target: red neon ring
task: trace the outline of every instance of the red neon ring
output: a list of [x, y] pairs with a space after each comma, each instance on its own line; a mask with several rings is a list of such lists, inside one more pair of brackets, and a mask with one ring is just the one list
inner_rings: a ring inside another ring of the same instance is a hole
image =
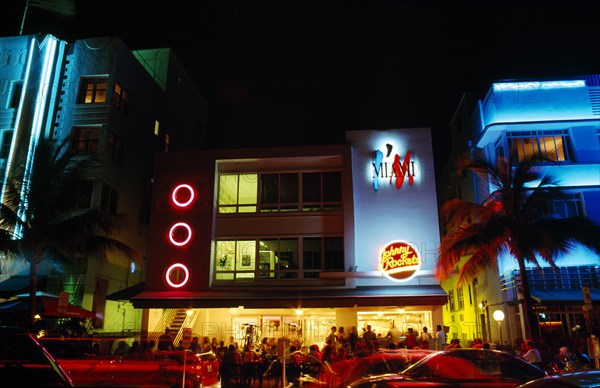
[[[189, 271], [186, 266], [180, 263], [176, 263], [172, 265], [167, 269], [165, 279], [168, 284], [172, 287], [177, 288], [181, 287], [186, 284], [189, 279]], [[170, 276], [171, 272], [178, 268], [181, 269], [185, 273], [185, 277], [183, 281], [179, 283], [174, 283], [170, 280]]]
[[[182, 246], [187, 244], [190, 240], [192, 236], [192, 231], [189, 225], [183, 222], [179, 222], [172, 226], [169, 232], [169, 239], [172, 244], [178, 246]], [[180, 227], [182, 227], [186, 229], [188, 234], [186, 239], [183, 241], [176, 241], [173, 236], [175, 230]]]
[[[186, 184], [181, 184], [179, 185], [173, 189], [172, 194], [172, 200], [175, 205], [179, 207], [186, 207], [191, 204], [195, 197], [195, 193], [193, 188], [190, 185]], [[181, 202], [177, 200], [177, 193], [183, 189], [188, 189], [190, 198], [187, 202]]]

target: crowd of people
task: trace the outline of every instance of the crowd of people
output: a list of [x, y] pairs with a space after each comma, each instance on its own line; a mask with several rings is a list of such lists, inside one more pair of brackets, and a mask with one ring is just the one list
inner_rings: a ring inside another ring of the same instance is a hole
[[[462, 347], [460, 339], [454, 338], [447, 341], [446, 332], [442, 325], [436, 325], [435, 333], [430, 333], [427, 327], [421, 327], [420, 332], [410, 326], [403, 332], [393, 322], [386, 334], [375, 333], [370, 324], [359, 331], [354, 325], [347, 330], [343, 327], [331, 326], [322, 346], [315, 343], [307, 346], [297, 339], [286, 345], [285, 355], [282, 359], [277, 339], [264, 337], [259, 345], [247, 344], [240, 347], [232, 335], [228, 341], [218, 340], [214, 337], [210, 340], [208, 336], [201, 338], [194, 336], [187, 348], [194, 353], [214, 355], [220, 362], [221, 374], [248, 384], [257, 383], [262, 386], [264, 376], [281, 374], [281, 363], [285, 363], [289, 380], [298, 379], [301, 374], [317, 375], [321, 369], [321, 364], [325, 362], [331, 363], [374, 354], [383, 349], [421, 349], [442, 350]], [[550, 365], [557, 371], [584, 369], [590, 362], [585, 356], [577, 352], [572, 352], [570, 346], [562, 346], [556, 354], [541, 350], [531, 339], [517, 342], [515, 350], [517, 356], [533, 364], [546, 367]], [[139, 345], [136, 340], [128, 350], [117, 347], [114, 354], [142, 358], [150, 358], [160, 354], [168, 355], [170, 351], [186, 350], [182, 344], [175, 346], [168, 327], [158, 339], [158, 342], [144, 341]], [[467, 347], [486, 349], [498, 348], [476, 337]]]

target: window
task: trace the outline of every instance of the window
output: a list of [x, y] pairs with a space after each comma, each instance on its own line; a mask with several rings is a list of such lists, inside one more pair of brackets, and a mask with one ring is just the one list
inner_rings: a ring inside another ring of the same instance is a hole
[[450, 311], [455, 311], [456, 309], [455, 301], [454, 290], [449, 290], [448, 293], [448, 304]]
[[265, 213], [276, 212], [305, 211], [341, 211], [342, 207], [341, 198], [341, 172], [313, 172], [273, 173], [221, 174], [219, 178], [219, 194], [218, 205], [220, 214], [231, 213], [249, 213], [258, 212]]
[[8, 102], [8, 107], [6, 108], [11, 108], [15, 109], [18, 108], [20, 101], [22, 93], [23, 87], [23, 81], [14, 81], [11, 83], [10, 92], [9, 90], [10, 96]]
[[164, 152], [168, 152], [169, 151], [170, 141], [170, 137], [169, 133], [166, 133], [165, 135]]
[[126, 114], [128, 113], [129, 105], [129, 95], [126, 89], [125, 89], [117, 82], [114, 87], [113, 91], [112, 104], [116, 109]]
[[303, 248], [302, 252], [303, 258], [303, 278], [319, 278], [319, 273], [325, 271], [344, 271], [343, 239], [340, 237], [318, 237], [314, 238], [303, 238]]
[[563, 194], [563, 198], [559, 199], [553, 200], [550, 207], [550, 211], [553, 218], [559, 218], [580, 217], [584, 215], [581, 196], [578, 194]]
[[458, 302], [458, 309], [464, 309], [464, 300], [463, 287], [461, 286], [456, 289], [456, 291]]
[[343, 237], [320, 237], [302, 238], [292, 237], [290, 238], [270, 238], [254, 240], [225, 240], [216, 242], [215, 259], [215, 280], [266, 282], [278, 280], [305, 279], [319, 279], [319, 273], [325, 271], [344, 271]]
[[117, 212], [118, 190], [108, 184], [104, 183], [102, 189], [101, 204], [100, 206], [102, 211], [106, 213], [114, 216]]
[[299, 173], [275, 173], [273, 174], [261, 174], [260, 177], [260, 206], [261, 212], [286, 211], [297, 211], [299, 199]]
[[12, 144], [12, 140], [14, 131], [12, 130], [4, 130], [3, 132], [2, 130], [0, 149], [0, 158], [1, 158], [5, 159], [9, 157], [10, 149]]
[[72, 127], [72, 149], [79, 154], [85, 155], [86, 154], [96, 154], [99, 152], [100, 140], [102, 128], [98, 126], [93, 127]]
[[62, 206], [66, 209], [89, 209], [91, 206], [91, 202], [93, 187], [93, 181], [88, 179], [81, 179], [65, 187], [65, 195], [61, 196], [63, 201]]
[[341, 172], [315, 172], [311, 173], [302, 173], [302, 211], [319, 211], [323, 210], [328, 211], [341, 209]]
[[77, 102], [81, 104], [103, 103], [106, 102], [107, 84], [108, 77], [85, 77], [81, 79], [80, 84], [79, 93]]
[[123, 159], [123, 141], [114, 131], [110, 130], [108, 134], [106, 152], [106, 156], [111, 160], [112, 160], [121, 166]]
[[157, 136], [159, 135], [160, 131], [160, 124], [158, 120], [155, 120], [154, 127], [154, 135]]
[[219, 178], [219, 196], [218, 201], [219, 213], [249, 213], [256, 212], [258, 179], [258, 174], [222, 174]]
[[534, 155], [539, 155], [553, 161], [569, 161], [571, 158], [569, 147], [569, 136], [567, 130], [554, 130], [550, 131], [534, 131], [512, 132], [507, 132], [506, 136], [509, 144], [509, 149], [516, 148], [518, 156], [518, 160], [521, 161], [527, 157]]

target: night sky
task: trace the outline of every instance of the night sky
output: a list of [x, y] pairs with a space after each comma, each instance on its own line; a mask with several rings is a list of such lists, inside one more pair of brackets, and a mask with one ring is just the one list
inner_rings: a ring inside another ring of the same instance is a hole
[[[600, 15], [593, 1], [572, 0], [567, 2], [499, 0], [445, 1], [312, 1], [308, 0], [254, 1], [201, 1], [163, 0], [164, 6], [152, 7], [148, 0], [76, 0], [77, 17], [64, 19], [40, 9], [29, 8], [23, 34], [47, 32], [68, 41], [93, 36], [120, 36], [131, 49], [171, 47], [190, 74], [209, 104], [210, 147], [272, 146], [344, 143], [344, 130], [416, 127], [432, 127], [436, 167], [441, 165], [448, 154], [448, 126], [463, 93], [468, 92], [482, 96], [494, 80], [526, 78], [556, 78], [600, 72]], [[18, 35], [25, 0], [2, 0], [0, 10], [1, 36]]]

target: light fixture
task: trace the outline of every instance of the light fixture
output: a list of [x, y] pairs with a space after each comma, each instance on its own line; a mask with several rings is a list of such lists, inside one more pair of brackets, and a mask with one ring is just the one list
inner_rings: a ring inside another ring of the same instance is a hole
[[503, 311], [501, 310], [495, 310], [493, 313], [493, 319], [497, 321], [499, 330], [500, 338], [500, 345], [503, 345], [502, 333], [501, 324], [505, 317], [505, 315]]

